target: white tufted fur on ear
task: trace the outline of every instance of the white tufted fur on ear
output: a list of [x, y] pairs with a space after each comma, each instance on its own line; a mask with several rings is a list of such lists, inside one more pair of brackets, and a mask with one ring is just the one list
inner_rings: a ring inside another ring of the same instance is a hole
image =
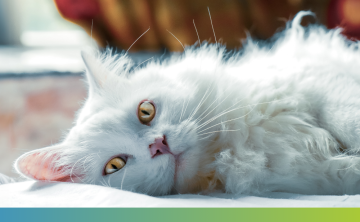
[[86, 51], [82, 51], [81, 54], [84, 63], [86, 67], [86, 78], [88, 82], [89, 86], [89, 94], [93, 94], [92, 93], [97, 91], [101, 88], [102, 88], [103, 83], [106, 79], [107, 72], [105, 68], [102, 66], [100, 61], [90, 52]]
[[120, 53], [118, 54], [113, 52], [112, 49], [108, 48], [102, 53], [98, 51], [94, 51], [89, 49], [81, 51], [81, 55], [85, 65], [86, 69], [86, 78], [88, 82], [89, 88], [89, 97], [105, 88], [107, 83], [112, 84], [118, 80], [120, 75], [126, 77], [130, 69], [133, 65], [133, 61], [128, 57], [126, 53]]
[[68, 169], [72, 166], [68, 166], [59, 164], [59, 160], [62, 158], [61, 153], [62, 145], [55, 145], [57, 146], [48, 147], [36, 150], [25, 154], [18, 158], [15, 164], [16, 170], [24, 176], [28, 178], [39, 180], [52, 181], [60, 181], [64, 182], [67, 181], [71, 181], [71, 176]]

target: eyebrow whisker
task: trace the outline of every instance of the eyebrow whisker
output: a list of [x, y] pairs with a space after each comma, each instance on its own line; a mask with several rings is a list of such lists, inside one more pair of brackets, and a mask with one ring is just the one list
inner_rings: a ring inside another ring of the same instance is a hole
[[185, 47], [184, 46], [178, 38], [172, 33], [168, 30], [166, 28], [166, 32], [167, 31], [180, 43], [184, 50], [185, 52]]
[[144, 33], [139, 36], [127, 50], [126, 53], [127, 55], [128, 52], [135, 43], [145, 34], [150, 30], [150, 26]]
[[216, 44], [217, 44], [216, 36], [215, 33], [212, 20], [210, 12], [209, 7], [207, 7], [210, 19], [213, 32]]
[[195, 28], [198, 39], [199, 44], [199, 46], [201, 42], [199, 36], [198, 31], [195, 24], [194, 19], [193, 20], [194, 28]]

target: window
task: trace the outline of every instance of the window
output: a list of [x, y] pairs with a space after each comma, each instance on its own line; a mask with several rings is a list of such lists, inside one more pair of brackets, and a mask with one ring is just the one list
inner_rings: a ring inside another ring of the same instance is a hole
[[4, 34], [0, 38], [0, 44], [6, 45], [17, 44], [21, 44], [25, 46], [36, 46], [40, 47], [53, 46], [81, 46], [89, 43], [90, 39], [88, 35], [78, 26], [67, 21], [59, 14], [53, 1], [47, 0], [2, 0], [0, 3], [0, 32]]

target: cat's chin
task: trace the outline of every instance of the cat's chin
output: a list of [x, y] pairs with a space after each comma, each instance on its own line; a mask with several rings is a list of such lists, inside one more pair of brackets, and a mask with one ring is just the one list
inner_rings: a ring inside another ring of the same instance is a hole
[[195, 188], [194, 190], [193, 182], [198, 172], [198, 167], [199, 169], [198, 162], [196, 159], [194, 153], [183, 151], [185, 152], [179, 153], [181, 154], [174, 155], [175, 163], [174, 185], [172, 189], [171, 190], [171, 194], [186, 193], [195, 193], [199, 191]]
[[[170, 158], [170, 162], [173, 162], [174, 166], [174, 172], [173, 181], [169, 182], [173, 184], [168, 194], [175, 194], [187, 192], [184, 189], [186, 186], [187, 181], [193, 176], [188, 174], [189, 170], [191, 173], [191, 170], [187, 164], [188, 164], [188, 160], [186, 158], [188, 153], [184, 152], [180, 152], [182, 153], [175, 154], [171, 153], [172, 154], [167, 154], [158, 157], [160, 161], [160, 158]], [[171, 167], [169, 166], [169, 168], [173, 168]]]
[[221, 182], [216, 178], [215, 171], [211, 165], [211, 164], [218, 149], [211, 149], [211, 153], [208, 148], [208, 152], [202, 152], [203, 149], [199, 145], [194, 143], [193, 147], [182, 150], [182, 152], [175, 156], [175, 167], [174, 184], [171, 190], [171, 194], [200, 193], [205, 193], [210, 192], [221, 188]]

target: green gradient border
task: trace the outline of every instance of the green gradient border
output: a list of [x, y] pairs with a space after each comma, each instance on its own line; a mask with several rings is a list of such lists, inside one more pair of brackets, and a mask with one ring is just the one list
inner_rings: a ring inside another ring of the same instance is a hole
[[255, 208], [170, 208], [76, 208], [61, 208], [57, 209], [51, 208], [2, 208], [0, 211], [0, 221], [22, 221], [26, 222], [39, 221], [62, 222], [75, 221], [79, 222], [84, 221], [89, 222], [94, 221], [109, 222], [122, 221], [126, 222], [135, 221], [158, 222], [165, 221], [178, 222], [196, 221], [198, 222], [203, 221], [207, 222], [212, 221], [220, 222], [225, 221], [264, 221], [268, 222], [273, 221], [301, 222], [316, 221], [338, 221], [336, 222], [360, 221], [360, 208]]

